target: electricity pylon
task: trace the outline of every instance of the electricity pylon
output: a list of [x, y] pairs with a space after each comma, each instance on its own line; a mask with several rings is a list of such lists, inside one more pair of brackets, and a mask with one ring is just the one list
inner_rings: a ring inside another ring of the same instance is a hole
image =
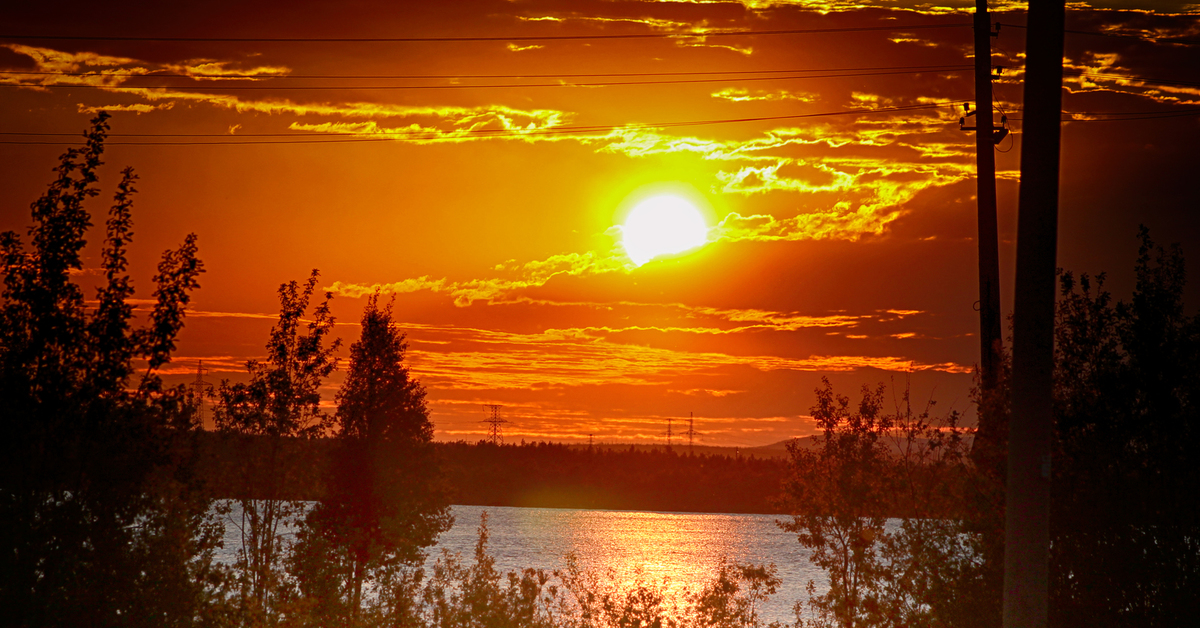
[[492, 444], [498, 445], [503, 444], [503, 438], [501, 425], [508, 422], [499, 416], [501, 405], [484, 405], [483, 407], [490, 411], [490, 417], [481, 422], [490, 424], [489, 439]]

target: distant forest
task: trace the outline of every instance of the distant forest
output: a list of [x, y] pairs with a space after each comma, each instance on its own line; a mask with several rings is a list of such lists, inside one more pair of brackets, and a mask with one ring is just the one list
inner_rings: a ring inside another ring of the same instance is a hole
[[[766, 451], [747, 456], [732, 448], [704, 448], [693, 456], [685, 447], [587, 446], [544, 443], [494, 445], [490, 442], [468, 443], [436, 443], [452, 503], [465, 505], [696, 512], [783, 514], [778, 500], [787, 471], [787, 458]], [[240, 461], [255, 459], [261, 446], [257, 439], [205, 433], [200, 476], [207, 480], [213, 493], [222, 497], [254, 497], [240, 479]], [[289, 484], [283, 491], [294, 499], [319, 500], [325, 491], [321, 480], [333, 441], [322, 439], [294, 439], [282, 449]], [[729, 453], [707, 453], [715, 450]]]

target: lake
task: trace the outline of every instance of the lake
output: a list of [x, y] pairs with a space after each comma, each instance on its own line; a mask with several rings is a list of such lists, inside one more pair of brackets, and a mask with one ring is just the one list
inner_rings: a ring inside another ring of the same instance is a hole
[[[477, 531], [483, 511], [488, 512], [489, 550], [501, 572], [532, 568], [551, 570], [565, 567], [567, 553], [574, 553], [582, 567], [602, 574], [611, 570], [624, 582], [631, 582], [639, 571], [650, 581], [666, 579], [671, 590], [677, 593], [683, 588], [696, 590], [715, 576], [722, 558], [741, 563], [775, 563], [782, 583], [777, 594], [760, 610], [764, 620], [794, 621], [793, 604], [807, 597], [804, 589], [811, 578], [820, 594], [829, 587], [823, 573], [812, 565], [793, 534], [785, 532], [775, 524], [781, 515], [643, 512], [565, 509], [464, 506], [452, 506], [455, 522], [430, 553], [430, 564], [443, 549], [461, 554], [465, 561], [470, 561], [478, 538]], [[235, 527], [227, 525], [223, 560], [230, 560], [239, 542]]]

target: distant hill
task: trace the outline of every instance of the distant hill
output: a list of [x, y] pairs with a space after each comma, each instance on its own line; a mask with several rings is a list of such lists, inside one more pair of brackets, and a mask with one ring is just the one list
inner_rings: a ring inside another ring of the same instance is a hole
[[[784, 457], [788, 456], [787, 448], [788, 444], [794, 441], [799, 442], [804, 449], [814, 449], [820, 446], [821, 435], [813, 435], [793, 439], [789, 439], [768, 445], [755, 448], [750, 448], [742, 450], [748, 454], [766, 457], [775, 456]], [[894, 439], [885, 440], [893, 454], [900, 454], [901, 442]], [[913, 446], [920, 447], [928, 444], [928, 439], [917, 439], [913, 441]], [[973, 441], [973, 433], [963, 435], [968, 449]]]

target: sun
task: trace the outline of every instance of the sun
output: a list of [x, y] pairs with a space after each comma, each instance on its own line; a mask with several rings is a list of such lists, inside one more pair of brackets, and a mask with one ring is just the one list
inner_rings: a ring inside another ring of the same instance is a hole
[[639, 267], [657, 256], [680, 253], [701, 246], [707, 242], [708, 226], [701, 212], [689, 201], [674, 195], [660, 195], [648, 198], [634, 207], [621, 227], [622, 245], [627, 255]]

